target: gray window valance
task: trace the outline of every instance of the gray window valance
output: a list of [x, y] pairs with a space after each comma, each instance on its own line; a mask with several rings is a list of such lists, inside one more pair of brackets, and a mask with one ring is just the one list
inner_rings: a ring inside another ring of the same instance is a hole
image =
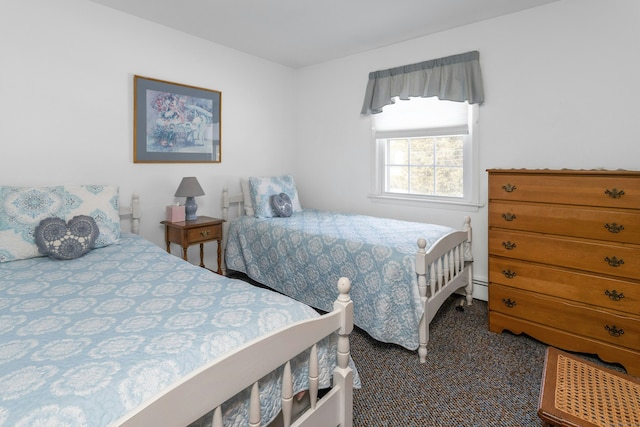
[[385, 105], [392, 104], [394, 96], [407, 101], [410, 97], [431, 97], [436, 96], [440, 99], [461, 102], [466, 101], [471, 104], [480, 104], [484, 102], [484, 95], [478, 50], [465, 53], [370, 73], [363, 106], [361, 113], [366, 115], [380, 113]]

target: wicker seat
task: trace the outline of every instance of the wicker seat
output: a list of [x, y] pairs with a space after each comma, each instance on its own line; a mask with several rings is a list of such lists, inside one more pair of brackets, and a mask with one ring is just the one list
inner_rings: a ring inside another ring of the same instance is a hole
[[538, 414], [545, 426], [590, 427], [640, 427], [640, 383], [638, 379], [595, 364], [549, 346], [547, 351], [540, 396]]

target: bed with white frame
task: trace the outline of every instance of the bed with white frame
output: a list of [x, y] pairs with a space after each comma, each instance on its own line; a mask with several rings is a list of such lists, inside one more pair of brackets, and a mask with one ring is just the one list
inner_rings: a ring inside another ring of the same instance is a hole
[[[444, 301], [456, 291], [464, 290], [466, 304], [472, 304], [473, 278], [470, 246], [472, 231], [469, 217], [465, 217], [463, 229], [457, 230], [436, 225], [415, 223], [347, 214], [300, 209], [289, 217], [256, 218], [249, 180], [241, 180], [242, 192], [230, 194], [227, 189], [223, 189], [222, 200], [225, 223], [225, 267], [228, 272], [238, 271], [267, 286], [321, 310], [328, 308], [325, 285], [311, 279], [318, 264], [322, 264], [321, 274], [334, 278], [347, 273], [352, 281], [351, 297], [355, 303], [354, 324], [367, 332], [377, 340], [398, 344], [413, 350], [417, 348], [420, 362], [426, 362], [429, 325]], [[368, 221], [374, 221], [373, 228], [388, 236], [395, 226], [401, 228], [408, 239], [402, 244], [403, 250], [398, 253], [398, 245], [392, 247], [380, 242], [380, 236], [374, 236], [375, 243], [357, 240], [371, 236], [354, 236], [349, 227], [361, 228], [369, 226]], [[382, 252], [392, 254], [371, 270], [402, 271], [403, 279], [399, 282], [384, 281], [389, 274], [373, 271], [371, 276], [362, 276], [355, 266], [363, 248], [367, 250], [367, 257], [372, 258]], [[344, 261], [327, 262], [324, 253], [339, 250]], [[392, 313], [404, 298], [407, 303], [406, 310]], [[297, 197], [295, 183], [293, 189], [288, 189]], [[376, 281], [381, 282], [379, 286], [372, 286]], [[376, 317], [386, 317], [379, 321]]]
[[[283, 295], [208, 271], [167, 253], [139, 236], [140, 199], [133, 194], [130, 205], [118, 208], [112, 197], [107, 202], [122, 225], [129, 224], [131, 233], [118, 231], [118, 240], [69, 261], [40, 255], [22, 259], [4, 259], [0, 267], [0, 424], [22, 426], [32, 425], [107, 426], [186, 426], [196, 421], [214, 427], [228, 425], [266, 426], [277, 416], [283, 426], [352, 425], [352, 391], [360, 382], [350, 357], [349, 336], [352, 329], [353, 305], [350, 299], [350, 280], [341, 277], [337, 284], [338, 296], [331, 311], [323, 315]], [[0, 187], [0, 205], [10, 198], [59, 196], [66, 189]], [[245, 312], [253, 337], [240, 336], [242, 330], [229, 325], [230, 334], [215, 329], [218, 322], [243, 320], [232, 313]], [[16, 233], [5, 225], [17, 216], [9, 210], [21, 203], [6, 203], [6, 209], [0, 208], [0, 232]], [[256, 314], [256, 323], [248, 308], [237, 301], [249, 299], [266, 310]], [[178, 359], [197, 359], [206, 348], [205, 357], [184, 369]], [[194, 313], [202, 314], [201, 328], [193, 323]], [[15, 249], [2, 244], [0, 249], [5, 255]], [[118, 329], [124, 334], [111, 336], [111, 332]], [[134, 336], [133, 344], [124, 340]], [[201, 338], [201, 330], [210, 333]]]

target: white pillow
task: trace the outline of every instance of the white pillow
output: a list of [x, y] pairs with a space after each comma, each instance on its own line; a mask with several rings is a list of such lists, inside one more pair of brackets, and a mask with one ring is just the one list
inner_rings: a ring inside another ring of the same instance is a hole
[[91, 215], [99, 227], [100, 233], [94, 247], [100, 247], [115, 243], [120, 238], [120, 224], [117, 186], [78, 186], [28, 187], [18, 187], [0, 186], [0, 262], [44, 256], [38, 250], [35, 240], [35, 228], [44, 218], [57, 217], [67, 221], [78, 215]]
[[287, 194], [291, 200], [292, 204], [293, 212], [297, 212], [302, 210], [294, 180], [291, 175], [283, 175], [275, 177], [250, 177], [249, 180], [251, 199], [254, 211], [254, 216], [260, 218], [267, 218], [276, 216], [273, 211], [271, 206], [270, 197], [281, 193]]
[[250, 216], [254, 216], [254, 210], [250, 190], [249, 179], [241, 179], [241, 185], [243, 196], [243, 203], [244, 207], [245, 215]]

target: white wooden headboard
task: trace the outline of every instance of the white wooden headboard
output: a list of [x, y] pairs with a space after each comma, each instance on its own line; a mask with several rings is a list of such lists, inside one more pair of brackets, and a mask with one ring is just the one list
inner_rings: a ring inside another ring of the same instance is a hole
[[120, 206], [119, 213], [121, 220], [126, 219], [130, 219], [130, 230], [132, 233], [139, 234], [140, 211], [139, 200], [139, 194], [132, 194], [131, 199], [130, 205], [126, 206]]
[[232, 207], [232, 212], [233, 218], [243, 216], [245, 215], [245, 199], [243, 193], [236, 193], [230, 194], [226, 188], [224, 188], [222, 196], [222, 217], [225, 221], [229, 221], [229, 211]]

